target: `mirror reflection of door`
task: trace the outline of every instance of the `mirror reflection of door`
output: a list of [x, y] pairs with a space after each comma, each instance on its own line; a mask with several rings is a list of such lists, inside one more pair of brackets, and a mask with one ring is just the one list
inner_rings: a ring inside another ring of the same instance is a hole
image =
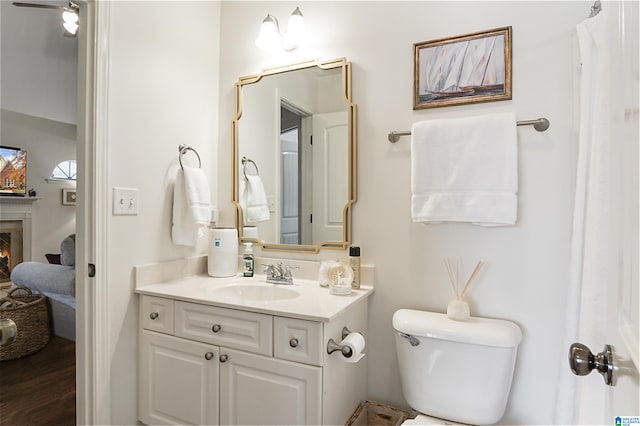
[[345, 184], [348, 180], [349, 161], [348, 118], [346, 111], [313, 114], [313, 185], [311, 193], [313, 194], [313, 214], [312, 233], [314, 241], [343, 240], [343, 211], [348, 195], [348, 190]]
[[[289, 103], [281, 101], [280, 140], [280, 161], [281, 165], [280, 180], [280, 227], [279, 238], [281, 244], [311, 244], [316, 241], [342, 240], [344, 200], [348, 198], [347, 188], [344, 184], [348, 171], [348, 140], [347, 133], [348, 118], [346, 112], [340, 112], [308, 115]], [[312, 134], [317, 141], [314, 145]]]
[[303, 113], [294, 107], [283, 102], [281, 106], [280, 141], [280, 157], [281, 169], [280, 190], [281, 194], [280, 201], [280, 235], [279, 239], [281, 244], [301, 244], [301, 238], [300, 220], [301, 214], [301, 184], [300, 149], [302, 134], [302, 125]]

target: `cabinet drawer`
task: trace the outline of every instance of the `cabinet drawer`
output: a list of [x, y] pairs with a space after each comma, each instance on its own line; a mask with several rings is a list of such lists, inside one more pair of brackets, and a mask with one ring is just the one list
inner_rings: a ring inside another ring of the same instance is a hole
[[272, 316], [268, 315], [183, 302], [175, 302], [176, 319], [175, 324], [175, 335], [186, 338], [270, 356], [273, 352]]
[[160, 298], [151, 296], [142, 296], [140, 310], [142, 328], [168, 334], [174, 334], [174, 301], [169, 299]]
[[322, 343], [323, 339], [322, 332], [322, 323], [304, 320], [281, 317], [274, 317], [274, 356], [277, 358], [314, 365], [322, 366]]

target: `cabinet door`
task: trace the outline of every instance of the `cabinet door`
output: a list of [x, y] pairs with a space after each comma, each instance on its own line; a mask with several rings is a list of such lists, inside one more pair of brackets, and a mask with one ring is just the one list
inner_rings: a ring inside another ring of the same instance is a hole
[[321, 368], [247, 353], [220, 347], [221, 358], [220, 369], [220, 424], [242, 425], [247, 424], [258, 425], [321, 425], [321, 405], [322, 395]]
[[177, 424], [218, 425], [219, 376], [218, 347], [149, 331], [143, 330], [139, 363], [139, 421], [148, 424]]

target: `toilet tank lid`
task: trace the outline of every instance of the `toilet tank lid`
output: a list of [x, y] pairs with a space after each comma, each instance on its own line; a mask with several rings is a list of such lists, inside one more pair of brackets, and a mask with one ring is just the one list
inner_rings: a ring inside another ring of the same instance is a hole
[[514, 347], [518, 345], [522, 338], [521, 330], [515, 323], [505, 320], [471, 317], [466, 321], [458, 321], [449, 319], [446, 314], [407, 309], [400, 309], [394, 313], [392, 322], [395, 330], [399, 332], [414, 336], [474, 344], [499, 347]]

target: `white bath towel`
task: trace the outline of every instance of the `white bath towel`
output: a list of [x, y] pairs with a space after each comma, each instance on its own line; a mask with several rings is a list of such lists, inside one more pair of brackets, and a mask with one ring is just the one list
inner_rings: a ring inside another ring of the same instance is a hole
[[205, 235], [205, 227], [209, 224], [211, 219], [210, 192], [206, 175], [200, 168], [186, 167], [186, 166], [178, 170], [174, 188], [173, 214], [172, 237], [174, 244], [190, 246], [195, 246], [198, 239]]
[[242, 208], [244, 216], [244, 221], [247, 223], [254, 223], [266, 221], [270, 219], [270, 214], [266, 195], [262, 181], [259, 176], [252, 175], [248, 175], [240, 180], [240, 186], [239, 190], [240, 196], [240, 204]]
[[413, 221], [429, 223], [446, 221], [469, 222], [485, 226], [495, 226], [515, 224], [517, 215], [517, 138], [515, 117], [513, 113], [498, 113], [458, 119], [437, 119], [414, 123], [412, 127], [411, 154], [411, 165], [412, 215]]

